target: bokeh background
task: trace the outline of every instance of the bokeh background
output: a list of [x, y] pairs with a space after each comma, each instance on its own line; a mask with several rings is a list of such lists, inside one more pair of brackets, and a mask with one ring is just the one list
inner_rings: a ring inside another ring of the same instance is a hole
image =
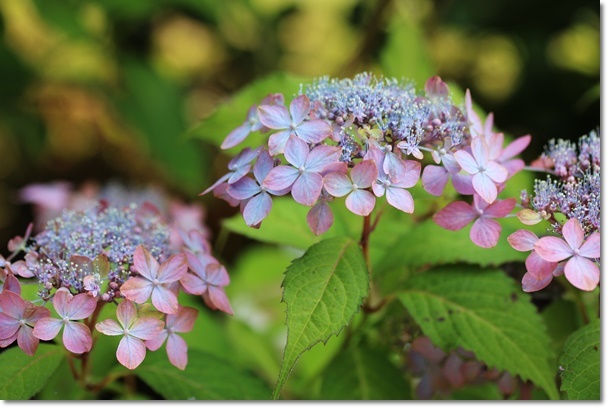
[[[420, 86], [429, 75], [438, 74], [461, 90], [469, 88], [481, 109], [495, 112], [497, 126], [511, 135], [533, 134], [533, 141], [524, 158], [533, 160], [549, 138], [575, 138], [599, 126], [600, 19], [598, 3], [589, 1], [559, 2], [544, 0], [232, 0], [228, 1], [206, 0], [0, 0], [0, 243], [23, 231], [32, 217], [32, 207], [19, 202], [19, 189], [30, 183], [65, 180], [77, 187], [90, 180], [101, 183], [112, 180], [136, 186], [154, 183], [178, 197], [207, 206], [209, 224], [216, 231], [219, 220], [235, 211], [212, 197], [196, 197], [222, 170], [225, 160], [215, 146], [187, 135], [187, 131], [245, 85], [272, 72], [282, 71], [308, 78], [321, 75], [351, 76], [364, 69], [389, 76], [413, 78]], [[244, 116], [234, 118], [234, 128], [244, 120]]]

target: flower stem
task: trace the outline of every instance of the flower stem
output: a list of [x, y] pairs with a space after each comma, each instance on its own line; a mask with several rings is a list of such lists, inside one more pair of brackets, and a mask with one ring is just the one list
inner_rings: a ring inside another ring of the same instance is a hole
[[557, 175], [556, 173], [550, 170], [541, 168], [528, 166], [524, 166], [523, 169], [524, 170], [525, 170], [533, 172], [537, 172], [546, 173], [552, 175]]

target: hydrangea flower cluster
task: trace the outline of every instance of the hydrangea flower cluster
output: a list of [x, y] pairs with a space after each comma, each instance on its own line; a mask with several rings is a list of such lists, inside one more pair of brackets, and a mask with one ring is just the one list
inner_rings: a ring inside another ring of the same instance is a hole
[[541, 290], [551, 282], [554, 276], [565, 274], [567, 280], [578, 289], [589, 291], [595, 289], [599, 283], [600, 243], [600, 140], [599, 131], [593, 131], [579, 139], [578, 146], [573, 142], [562, 140], [550, 140], [544, 153], [531, 166], [549, 173], [546, 179], [535, 179], [533, 195], [523, 190], [521, 197], [522, 210], [518, 212], [518, 217], [525, 225], [532, 225], [546, 220], [549, 224], [549, 230], [553, 235], [539, 238], [532, 232], [525, 230], [516, 231], [508, 239], [513, 248], [520, 251], [531, 251], [526, 261], [527, 271], [522, 280], [523, 289], [529, 292]]
[[[29, 226], [24, 237], [17, 237], [9, 242], [10, 257], [0, 257], [0, 347], [6, 347], [14, 342], [29, 355], [34, 355], [40, 340], [53, 341], [62, 330], [62, 344], [73, 354], [86, 354], [92, 350], [94, 330], [109, 336], [123, 335], [115, 357], [128, 369], [135, 369], [145, 358], [146, 350], [157, 350], [167, 340], [167, 353], [171, 363], [183, 370], [187, 363], [187, 344], [177, 333], [191, 331], [199, 311], [178, 304], [179, 291], [201, 296], [209, 308], [232, 314], [232, 308], [223, 288], [230, 282], [226, 269], [211, 254], [206, 229], [202, 225], [202, 211], [191, 209], [179, 203], [164, 212], [145, 199], [134, 200], [125, 205], [124, 196], [118, 193], [116, 201], [109, 196], [99, 201], [90, 196], [90, 204], [83, 209], [66, 209], [57, 217], [49, 220], [40, 232], [32, 236], [33, 224]], [[21, 298], [21, 282], [38, 283], [39, 300], [32, 301]], [[118, 323], [112, 319], [97, 322], [100, 311], [107, 304], [117, 305], [116, 315]], [[30, 199], [52, 192], [53, 186], [38, 186], [29, 189]], [[21, 260], [13, 261], [20, 254], [25, 256]], [[51, 315], [51, 304], [58, 318]]]
[[[291, 195], [295, 201], [310, 208], [307, 218], [308, 225], [315, 234], [319, 235], [327, 231], [333, 223], [333, 215], [328, 203], [339, 197], [346, 197], [345, 204], [350, 211], [361, 216], [370, 216], [378, 198], [385, 196], [388, 204], [406, 213], [414, 213], [414, 200], [408, 189], [416, 185], [421, 178], [424, 190], [439, 197], [450, 179], [459, 193], [477, 196], [481, 213], [471, 218], [468, 211], [463, 217], [478, 224], [472, 240], [482, 246], [495, 246], [500, 228], [491, 218], [503, 217], [512, 210], [511, 201], [491, 207], [507, 179], [523, 167], [523, 161], [512, 158], [526, 147], [530, 139], [528, 135], [503, 148], [503, 134], [492, 133], [492, 120], [490, 116], [484, 127], [474, 111], [468, 93], [466, 110], [453, 105], [448, 87], [439, 77], [432, 77], [425, 83], [424, 94], [418, 94], [412, 84], [364, 73], [352, 79], [334, 79], [323, 77], [306, 86], [301, 86], [300, 93], [286, 106], [284, 97], [279, 94], [270, 94], [257, 106], [251, 107], [244, 123], [228, 135], [221, 148], [235, 147], [252, 131], [271, 132], [267, 145], [252, 149], [247, 147], [229, 162], [229, 171], [200, 195], [211, 192], [235, 206], [239, 206], [247, 225], [258, 228], [272, 209], [272, 196]], [[467, 224], [442, 222], [443, 227], [457, 230]], [[421, 168], [425, 154], [436, 164]]]

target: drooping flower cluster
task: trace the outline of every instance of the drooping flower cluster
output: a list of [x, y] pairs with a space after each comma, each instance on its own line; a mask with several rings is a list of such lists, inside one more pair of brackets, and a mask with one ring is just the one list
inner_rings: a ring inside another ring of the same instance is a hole
[[[114, 195], [97, 201], [92, 197], [84, 209], [66, 209], [57, 217], [49, 220], [40, 232], [32, 236], [32, 223], [24, 237], [17, 237], [9, 242], [10, 257], [0, 259], [0, 278], [2, 282], [0, 297], [0, 347], [6, 347], [15, 341], [28, 354], [33, 355], [40, 340], [52, 340], [63, 330], [62, 343], [71, 353], [80, 354], [89, 352], [93, 346], [92, 335], [93, 328], [106, 335], [124, 335], [116, 354], [118, 361], [130, 370], [135, 368], [145, 359], [146, 349], [157, 350], [167, 339], [167, 353], [171, 363], [183, 370], [187, 363], [187, 345], [175, 332], [191, 331], [198, 314], [197, 310], [178, 305], [179, 290], [200, 296], [210, 308], [233, 314], [224, 290], [230, 281], [226, 269], [211, 255], [206, 230], [202, 225], [202, 212], [178, 203], [164, 212], [150, 202], [133, 197], [131, 202], [115, 189]], [[31, 302], [22, 298], [20, 281], [38, 282], [40, 300]], [[118, 323], [111, 319], [96, 323], [99, 312], [106, 304], [118, 304], [117, 315]], [[49, 308], [33, 304], [50, 301], [59, 318], [51, 317]], [[28, 191], [47, 194], [54, 187], [40, 185]], [[24, 254], [24, 260], [13, 261], [19, 254]]]
[[[385, 196], [388, 204], [406, 213], [414, 212], [414, 200], [408, 189], [416, 185], [422, 176], [422, 185], [429, 193], [440, 196], [450, 178], [457, 191], [466, 194], [475, 194], [491, 205], [507, 179], [524, 166], [522, 161], [512, 158], [529, 144], [529, 137], [522, 138], [503, 149], [503, 135], [491, 132], [491, 117], [484, 128], [472, 109], [469, 95], [466, 114], [452, 102], [447, 85], [438, 77], [432, 77], [425, 84], [424, 94], [418, 94], [411, 84], [363, 73], [352, 79], [321, 78], [300, 89], [300, 93], [285, 107], [283, 95], [271, 94], [258, 106], [251, 107], [244, 123], [228, 135], [221, 148], [234, 147], [244, 140], [251, 131], [271, 132], [267, 146], [244, 149], [230, 161], [227, 173], [200, 195], [213, 191], [214, 195], [240, 208], [247, 226], [258, 227], [272, 209], [272, 197], [290, 194], [296, 202], [311, 207], [307, 217], [308, 226], [317, 235], [324, 233], [333, 224], [333, 215], [328, 204], [337, 197], [345, 197], [346, 208], [358, 215], [367, 216], [374, 210], [377, 198]], [[499, 211], [488, 209], [486, 216], [480, 216], [482, 231], [486, 238], [473, 240], [485, 246], [495, 246], [493, 217], [502, 217], [508, 205], [502, 204]], [[427, 165], [421, 175], [424, 151], [437, 165]]]
[[467, 386], [480, 385], [495, 382], [500, 392], [506, 397], [516, 392], [517, 380], [507, 372], [501, 372], [495, 368], [490, 369], [482, 362], [476, 359], [474, 353], [465, 350], [460, 347], [448, 353], [435, 346], [428, 337], [422, 336], [414, 339], [407, 354], [407, 362], [408, 368], [413, 375], [419, 379], [415, 391], [417, 399], [449, 398], [451, 393]]
[[535, 180], [533, 195], [523, 190], [521, 197], [522, 210], [518, 213], [518, 217], [524, 224], [531, 225], [544, 221], [549, 222], [549, 229], [554, 235], [539, 238], [530, 231], [520, 230], [511, 235], [508, 239], [513, 248], [520, 251], [532, 251], [525, 262], [527, 271], [522, 280], [524, 290], [529, 292], [541, 290], [551, 282], [554, 276], [565, 274], [568, 281], [577, 288], [588, 291], [595, 289], [599, 282], [600, 240], [600, 138], [599, 131], [580, 137], [578, 144], [578, 153], [576, 143], [563, 140], [551, 140], [542, 156], [533, 162], [532, 166], [550, 173], [547, 178]]

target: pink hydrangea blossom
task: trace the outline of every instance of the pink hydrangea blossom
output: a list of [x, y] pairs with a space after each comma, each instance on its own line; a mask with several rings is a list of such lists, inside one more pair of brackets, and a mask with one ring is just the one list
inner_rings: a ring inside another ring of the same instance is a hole
[[198, 310], [188, 307], [184, 307], [180, 306], [178, 312], [173, 315], [167, 315], [166, 319], [166, 323], [160, 334], [156, 337], [150, 340], [145, 341], [145, 345], [149, 350], [154, 351], [158, 350], [167, 339], [166, 348], [168, 357], [170, 362], [179, 369], [184, 370], [187, 364], [188, 360], [187, 352], [188, 348], [187, 344], [183, 338], [176, 333], [182, 333], [189, 332], [192, 330], [198, 314]]
[[576, 287], [582, 290], [589, 291], [593, 290], [598, 285], [600, 277], [600, 272], [595, 260], [600, 258], [600, 233], [594, 232], [585, 239], [584, 232], [576, 218], [571, 218], [564, 225], [562, 229], [563, 239], [558, 237], [550, 236], [542, 237], [535, 243], [534, 248], [540, 257], [545, 260], [551, 262], [558, 262], [567, 260], [564, 269], [565, 275], [569, 282]]
[[540, 290], [547, 286], [552, 280], [554, 272], [558, 264], [557, 262], [550, 262], [542, 259], [534, 249], [535, 244], [539, 239], [535, 234], [527, 230], [521, 230], [516, 231], [507, 238], [510, 245], [516, 250], [523, 252], [531, 251], [525, 262], [527, 272], [522, 279], [522, 287], [525, 292], [532, 292]]
[[373, 192], [376, 197], [380, 197], [386, 195], [387, 202], [392, 206], [406, 213], [413, 213], [414, 209], [414, 201], [410, 192], [405, 190], [416, 185], [420, 177], [421, 166], [419, 162], [410, 160], [402, 161], [405, 165], [405, 171], [393, 172], [393, 177], [384, 171], [384, 166], [377, 166], [378, 170], [378, 176], [376, 180], [372, 185]]
[[90, 329], [84, 324], [76, 321], [89, 317], [94, 311], [97, 305], [97, 300], [93, 297], [84, 293], [74, 296], [65, 288], [60, 288], [55, 294], [53, 298], [53, 305], [60, 318], [44, 317], [39, 320], [34, 327], [33, 334], [41, 340], [51, 340], [56, 337], [62, 327], [64, 328], [62, 340], [66, 349], [76, 354], [81, 354], [90, 351], [92, 344], [92, 339]]
[[158, 319], [147, 316], [137, 316], [137, 310], [134, 304], [130, 300], [125, 300], [117, 306], [117, 315], [118, 323], [112, 319], [107, 319], [96, 324], [96, 329], [103, 334], [110, 336], [123, 336], [119, 344], [116, 354], [118, 361], [124, 366], [132, 370], [139, 366], [145, 358], [146, 352], [146, 348], [143, 340], [151, 340], [159, 336], [164, 326], [164, 322]]
[[7, 264], [5, 270], [0, 266], [0, 293], [4, 291], [10, 291], [17, 294], [21, 294], [21, 286], [18, 279], [13, 275], [11, 268]]
[[177, 296], [174, 292], [174, 287], [173, 283], [179, 281], [187, 271], [186, 257], [182, 254], [173, 255], [167, 261], [160, 265], [142, 245], [137, 247], [133, 256], [134, 266], [141, 276], [131, 277], [121, 286], [121, 293], [128, 299], [140, 304], [145, 302], [151, 297], [153, 305], [160, 311], [164, 313], [172, 314], [177, 312], [178, 306]]
[[338, 197], [347, 196], [345, 204], [350, 211], [358, 215], [365, 216], [369, 215], [375, 207], [375, 199], [374, 195], [365, 189], [370, 188], [376, 180], [378, 176], [378, 171], [377, 166], [374, 160], [364, 160], [354, 166], [349, 177], [341, 172], [334, 172], [327, 174], [324, 178], [324, 185], [327, 192], [333, 196]]
[[470, 223], [474, 221], [473, 225], [470, 232], [470, 237], [473, 242], [480, 247], [489, 248], [496, 246], [503, 227], [492, 218], [503, 218], [512, 211], [516, 203], [516, 199], [510, 199], [495, 201], [491, 204], [489, 204], [477, 195], [474, 195], [474, 201], [473, 205], [460, 201], [453, 202], [449, 204], [432, 217], [436, 223], [446, 229], [455, 231], [463, 228]]
[[35, 354], [40, 340], [33, 333], [33, 328], [40, 319], [50, 316], [50, 311], [43, 307], [35, 306], [30, 302], [23, 300], [18, 294], [5, 290], [0, 295], [0, 347], [4, 348], [10, 345], [16, 340], [19, 347], [27, 354], [31, 356]]
[[275, 156], [283, 152], [290, 136], [295, 135], [306, 143], [315, 144], [319, 143], [332, 134], [332, 127], [323, 119], [305, 120], [311, 110], [311, 106], [309, 98], [305, 95], [301, 95], [293, 99], [288, 110], [284, 106], [276, 105], [262, 105], [258, 107], [258, 115], [261, 123], [271, 129], [279, 130], [280, 131], [271, 135], [268, 142], [269, 150], [271, 155]]
[[231, 282], [225, 268], [218, 263], [216, 259], [209, 255], [195, 255], [187, 252], [187, 257], [189, 268], [193, 273], [188, 273], [183, 276], [180, 282], [187, 293], [197, 295], [201, 295], [207, 306], [214, 310], [218, 309], [229, 314], [233, 314], [233, 310], [223, 288]]

